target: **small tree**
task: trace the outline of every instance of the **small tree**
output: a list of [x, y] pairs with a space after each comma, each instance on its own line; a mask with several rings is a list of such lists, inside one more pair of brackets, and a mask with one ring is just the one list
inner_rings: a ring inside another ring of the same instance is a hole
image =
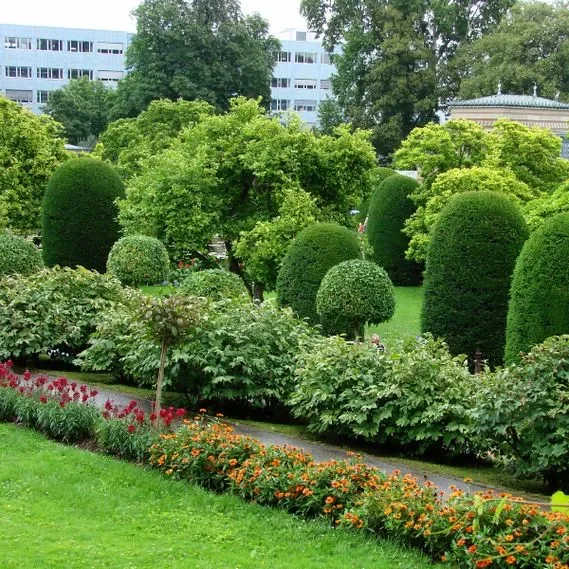
[[345, 333], [348, 337], [356, 340], [363, 336], [364, 327], [365, 323], [376, 324], [389, 320], [393, 316], [395, 308], [395, 301], [392, 283], [384, 269], [371, 262], [359, 259], [342, 262], [334, 266], [328, 271], [323, 279], [317, 294], [316, 302], [318, 315], [320, 316], [324, 331], [329, 334], [340, 334]]

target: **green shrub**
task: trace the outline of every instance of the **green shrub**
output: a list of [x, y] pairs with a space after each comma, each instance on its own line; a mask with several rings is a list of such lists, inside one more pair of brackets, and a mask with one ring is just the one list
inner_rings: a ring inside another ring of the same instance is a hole
[[80, 266], [104, 272], [109, 251], [118, 238], [119, 226], [117, 221], [118, 209], [114, 201], [124, 194], [123, 183], [111, 166], [99, 160], [88, 158], [76, 158], [66, 162], [55, 171], [47, 186], [42, 205], [42, 250], [44, 262], [48, 266], [58, 265], [71, 267]]
[[532, 234], [524, 246], [515, 266], [511, 289], [507, 320], [505, 359], [508, 363], [516, 360], [520, 352], [527, 352], [535, 345], [554, 335], [569, 333], [569, 214], [560, 214], [544, 222], [542, 226]]
[[0, 276], [17, 274], [28, 275], [38, 271], [42, 268], [43, 264], [40, 253], [36, 246], [31, 242], [21, 237], [8, 233], [0, 233]]
[[377, 167], [370, 171], [371, 185], [371, 194], [365, 197], [358, 208], [359, 212], [357, 216], [357, 221], [363, 223], [368, 215], [369, 207], [373, 194], [380, 185], [388, 178], [394, 175], [398, 175], [396, 171], [390, 168], [384, 167]]
[[544, 343], [536, 346], [517, 363], [481, 378], [473, 413], [473, 419], [481, 436], [490, 441], [488, 450], [498, 453], [504, 463], [520, 476], [542, 476], [553, 490], [569, 491], [569, 406], [567, 395], [569, 391], [569, 335], [548, 338]]
[[135, 285], [144, 284], [151, 285], [158, 284], [166, 280], [169, 275], [169, 260], [166, 248], [159, 240], [153, 237], [138, 235], [131, 235], [118, 240], [112, 247], [107, 262], [107, 271], [115, 276], [125, 285]]
[[202, 271], [190, 272], [183, 281], [180, 287], [180, 292], [190, 295], [208, 298], [214, 301], [229, 299], [244, 299], [248, 298], [248, 291], [242, 279], [236, 273], [221, 269], [207, 269]]
[[402, 286], [413, 286], [421, 283], [422, 277], [423, 265], [414, 261], [406, 260], [405, 253], [409, 244], [409, 238], [402, 232], [405, 222], [416, 211], [416, 205], [409, 197], [419, 186], [418, 182], [407, 176], [394, 175], [388, 178], [378, 186], [372, 197], [368, 214], [367, 237], [374, 250], [374, 259], [377, 264], [385, 269], [394, 284]]
[[280, 306], [290, 306], [299, 318], [307, 318], [310, 324], [314, 325], [320, 323], [316, 308], [316, 296], [322, 280], [329, 269], [342, 261], [360, 258], [360, 251], [358, 239], [355, 233], [340, 225], [329, 223], [320, 223], [307, 228], [300, 233], [290, 246], [284, 259], [277, 280], [277, 300]]
[[344, 334], [352, 338], [362, 337], [365, 323], [378, 324], [390, 319], [393, 315], [395, 308], [395, 302], [393, 286], [386, 272], [375, 264], [361, 259], [346, 261], [334, 266], [326, 273], [319, 288], [316, 299], [317, 309], [324, 331], [329, 334]]
[[453, 354], [466, 354], [471, 358], [478, 348], [491, 365], [502, 363], [505, 338], [505, 330], [509, 287], [515, 262], [528, 233], [526, 225], [518, 208], [507, 197], [491, 192], [467, 192], [456, 196], [442, 212], [433, 230], [427, 258], [425, 278], [425, 298], [422, 316], [422, 330], [444, 338]]

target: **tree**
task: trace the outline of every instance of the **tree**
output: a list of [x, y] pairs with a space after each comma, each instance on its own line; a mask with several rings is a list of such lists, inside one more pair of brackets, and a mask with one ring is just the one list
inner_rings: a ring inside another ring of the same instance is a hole
[[63, 125], [65, 134], [70, 144], [86, 143], [95, 139], [105, 130], [108, 120], [110, 98], [108, 89], [99, 81], [91, 81], [86, 77], [71, 80], [67, 85], [53, 92], [45, 107], [45, 113]]
[[445, 70], [460, 44], [474, 40], [494, 27], [515, 0], [454, 0], [450, 2], [407, 0], [344, 0], [340, 2], [325, 0], [302, 0], [301, 11], [307, 17], [310, 28], [324, 35], [325, 45], [331, 52], [336, 45], [342, 44], [342, 54], [335, 57], [337, 73], [332, 79], [333, 90], [348, 119], [356, 126], [374, 129], [374, 146], [381, 155], [390, 155], [414, 127], [425, 125], [434, 119], [439, 100], [452, 96], [457, 89]]
[[40, 207], [46, 185], [52, 173], [68, 156], [65, 150], [60, 125], [48, 116], [36, 116], [18, 104], [0, 96], [0, 227], [7, 226], [15, 232], [23, 234], [31, 234], [38, 231], [40, 224]]
[[336, 127], [347, 122], [344, 116], [344, 114], [340, 105], [335, 99], [328, 97], [319, 103], [318, 110], [318, 130], [323, 134], [332, 135]]
[[462, 77], [460, 85], [460, 98], [467, 99], [496, 93], [499, 83], [504, 93], [528, 94], [533, 91], [534, 85], [538, 86], [540, 95], [549, 98], [553, 98], [558, 95], [561, 100], [569, 101], [569, 10], [566, 4], [551, 4], [543, 2], [519, 2], [513, 6], [508, 17], [503, 19], [493, 31], [459, 50], [455, 63]]
[[527, 203], [524, 209], [524, 213], [529, 229], [533, 231], [542, 225], [548, 219], [560, 213], [569, 213], [569, 180], [562, 184], [551, 194], [545, 193], [540, 197]]
[[114, 115], [118, 117], [135, 117], [153, 100], [163, 98], [207, 101], [219, 110], [228, 110], [230, 98], [239, 95], [263, 98], [266, 106], [270, 100], [270, 80], [279, 44], [278, 40], [268, 35], [268, 23], [258, 15], [243, 17], [237, 0], [144, 0], [134, 11], [137, 21], [137, 32], [127, 52], [127, 65], [131, 72], [118, 86]]

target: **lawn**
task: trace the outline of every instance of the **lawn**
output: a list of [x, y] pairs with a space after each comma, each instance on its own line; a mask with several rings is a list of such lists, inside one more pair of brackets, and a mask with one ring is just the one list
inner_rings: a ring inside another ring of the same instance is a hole
[[387, 541], [334, 529], [320, 522], [305, 522], [287, 514], [244, 503], [235, 497], [214, 495], [185, 483], [172, 481], [155, 472], [86, 451], [53, 443], [35, 432], [10, 425], [0, 424], [0, 514], [2, 522], [1, 569], [84, 569], [89, 568], [142, 569], [158, 567], [204, 569], [290, 568], [301, 569], [367, 568], [382, 569], [401, 567], [425, 568], [434, 566], [419, 554]]

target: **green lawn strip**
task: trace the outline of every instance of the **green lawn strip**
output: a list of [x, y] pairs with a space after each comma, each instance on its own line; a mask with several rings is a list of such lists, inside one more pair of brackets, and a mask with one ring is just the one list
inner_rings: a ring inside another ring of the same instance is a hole
[[139, 288], [142, 293], [148, 296], [165, 296], [171, 294], [176, 291], [176, 287], [169, 285], [155, 285], [151, 286], [147, 285], [141, 285]]
[[285, 513], [247, 504], [232, 496], [215, 495], [183, 482], [172, 481], [155, 472], [86, 451], [54, 443], [35, 432], [4, 423], [0, 427], [0, 514], [2, 525], [1, 569], [85, 569], [89, 568], [142, 569], [159, 567], [208, 569], [307, 568], [354, 568], [433, 567], [428, 561], [418, 553], [388, 541], [332, 528], [322, 522], [303, 521]]

